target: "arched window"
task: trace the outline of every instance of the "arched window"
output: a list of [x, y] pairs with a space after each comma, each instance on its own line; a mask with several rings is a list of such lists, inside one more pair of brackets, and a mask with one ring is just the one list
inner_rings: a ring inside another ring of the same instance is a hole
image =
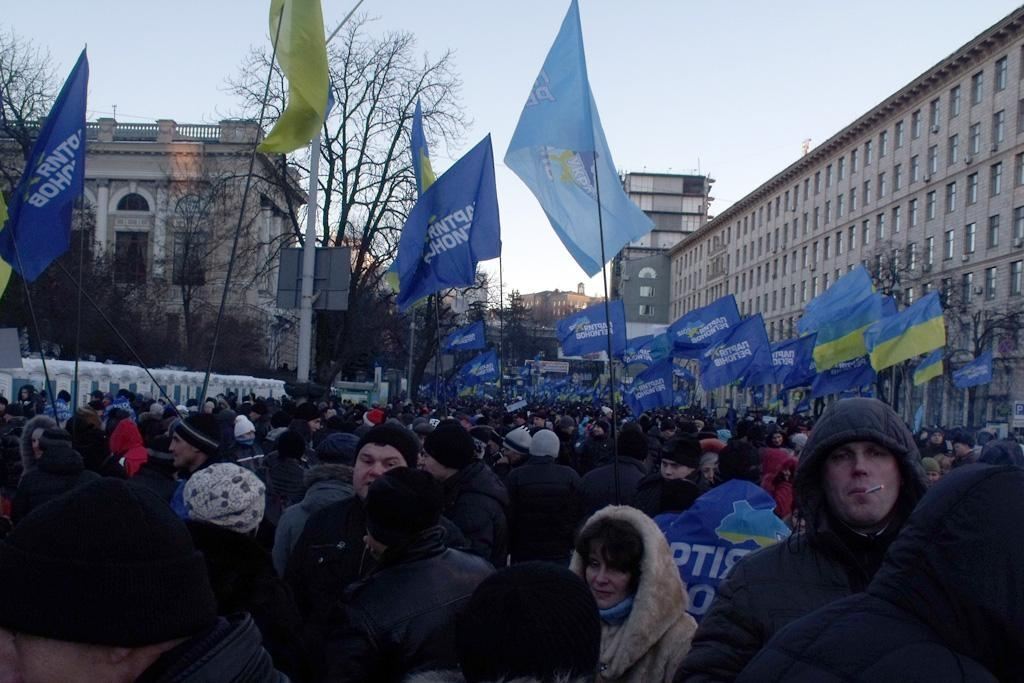
[[120, 199], [117, 205], [117, 211], [135, 211], [148, 212], [150, 209], [148, 202], [144, 197], [136, 193], [130, 193]]
[[640, 270], [638, 274], [638, 278], [643, 279], [655, 279], [657, 276], [655, 269], [649, 267], [645, 267]]

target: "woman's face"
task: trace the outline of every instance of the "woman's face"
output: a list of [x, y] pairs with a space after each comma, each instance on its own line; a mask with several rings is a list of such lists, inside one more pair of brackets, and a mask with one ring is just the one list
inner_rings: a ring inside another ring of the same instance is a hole
[[771, 435], [770, 440], [771, 445], [777, 448], [783, 446], [784, 438], [782, 434], [778, 432], [776, 432]]
[[586, 565], [585, 578], [599, 608], [606, 609], [615, 606], [627, 598], [630, 593], [629, 588], [632, 577], [630, 572], [613, 568], [607, 565], [602, 554], [603, 542], [596, 540], [591, 543]]

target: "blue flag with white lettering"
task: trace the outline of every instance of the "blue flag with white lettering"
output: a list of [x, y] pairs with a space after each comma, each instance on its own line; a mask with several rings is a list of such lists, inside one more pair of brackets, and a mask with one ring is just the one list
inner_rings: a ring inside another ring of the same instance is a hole
[[788, 526], [774, 514], [775, 500], [758, 485], [734, 478], [701, 495], [690, 508], [681, 513], [663, 513], [654, 518], [665, 537], [689, 596], [688, 611], [698, 622], [707, 611], [720, 583], [739, 560], [749, 553], [788, 538], [791, 532]]
[[729, 329], [724, 337], [717, 343], [705, 351], [701, 359], [701, 382], [704, 389], [710, 391], [738, 380], [743, 379], [747, 386], [774, 383], [774, 373], [769, 342], [761, 314], [756, 314]]
[[[558, 321], [556, 333], [564, 356], [582, 356], [607, 350], [608, 340], [608, 328], [604, 301], [600, 302]], [[612, 354], [621, 354], [626, 347], [626, 328], [624, 307], [621, 299], [608, 302], [608, 313], [610, 317], [611, 329]]]
[[810, 386], [817, 372], [814, 364], [813, 352], [817, 336], [813, 333], [805, 336], [772, 344], [772, 358], [777, 382], [781, 385], [782, 390], [805, 386]]
[[704, 351], [728, 334], [729, 330], [740, 323], [740, 316], [735, 297], [730, 294], [715, 301], [708, 305], [685, 314], [670, 325], [668, 329], [668, 334], [673, 344], [673, 355], [678, 358], [688, 358], [699, 359]]
[[498, 361], [496, 351], [492, 349], [477, 356], [463, 367], [459, 373], [459, 379], [466, 385], [474, 385], [495, 380], [499, 377], [498, 370]]
[[992, 351], [986, 351], [965, 366], [953, 372], [953, 381], [955, 386], [962, 389], [989, 383], [992, 379], [992, 367], [993, 355]]
[[472, 286], [475, 282], [477, 262], [499, 257], [501, 253], [500, 227], [491, 143], [489, 134], [441, 176], [422, 194], [411, 211], [402, 231], [397, 257], [400, 288], [396, 302], [403, 312], [423, 297], [446, 288]]
[[627, 340], [627, 346], [620, 357], [624, 365], [638, 364], [649, 367], [658, 361], [669, 356], [671, 352], [671, 343], [666, 333], [658, 335], [648, 335]]
[[84, 49], [43, 124], [19, 182], [10, 199], [6, 227], [0, 231], [0, 256], [27, 281], [32, 282], [57, 258], [69, 249], [73, 205], [82, 194], [84, 185], [86, 137], [85, 132], [86, 104], [89, 67]]
[[573, 0], [527, 100], [505, 156], [505, 163], [529, 188], [543, 208], [554, 230], [573, 258], [590, 277], [597, 274], [603, 266], [599, 210], [603, 229], [604, 253], [611, 257], [627, 244], [650, 232], [654, 224], [625, 194], [608, 146], [588, 80], [577, 0]]
[[445, 339], [442, 346], [442, 352], [446, 353], [450, 353], [458, 351], [477, 350], [485, 348], [485, 326], [483, 321], [479, 321], [465, 326], [458, 329], [449, 334]]
[[634, 415], [639, 415], [645, 411], [673, 405], [675, 400], [673, 380], [672, 358], [665, 358], [636, 376], [629, 390], [625, 392], [624, 396]]
[[871, 364], [868, 356], [861, 356], [854, 359], [841, 362], [835, 366], [817, 374], [812, 385], [811, 395], [816, 398], [834, 394], [838, 394], [851, 389], [857, 389], [874, 383], [877, 379], [877, 375]]

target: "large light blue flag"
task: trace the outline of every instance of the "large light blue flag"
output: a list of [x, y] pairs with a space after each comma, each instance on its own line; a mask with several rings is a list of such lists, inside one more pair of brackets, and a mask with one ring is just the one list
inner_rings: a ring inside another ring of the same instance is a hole
[[496, 351], [492, 349], [477, 356], [463, 367], [459, 373], [459, 377], [463, 384], [470, 386], [482, 383], [493, 381], [498, 378], [498, 361]]
[[810, 386], [816, 374], [813, 352], [815, 344], [815, 333], [801, 337], [772, 344], [772, 359], [775, 370], [776, 379], [783, 391], [797, 387]]
[[446, 288], [474, 285], [477, 262], [499, 257], [501, 250], [500, 229], [491, 144], [489, 134], [456, 163], [422, 194], [410, 214], [402, 231], [397, 258], [400, 289], [396, 302], [403, 312], [419, 299]]
[[756, 314], [731, 328], [719, 342], [705, 351], [701, 359], [701, 382], [704, 389], [709, 391], [742, 379], [747, 387], [774, 382], [774, 368], [772, 364], [771, 349], [761, 314]]
[[522, 179], [539, 201], [556, 233], [574, 259], [588, 275], [593, 276], [601, 270], [603, 263], [598, 211], [598, 188], [600, 192], [600, 212], [604, 235], [604, 255], [611, 259], [625, 245], [650, 232], [654, 224], [625, 194], [608, 146], [588, 81], [577, 0], [572, 1], [559, 32], [530, 93], [505, 156], [505, 164]]
[[[556, 334], [564, 356], [581, 356], [608, 350], [608, 327], [604, 302], [599, 302], [584, 309], [557, 322]], [[626, 328], [624, 307], [621, 299], [608, 302], [609, 315], [611, 326], [611, 343], [613, 355], [621, 354], [626, 346]]]
[[986, 351], [965, 366], [953, 372], [953, 382], [956, 387], [962, 389], [989, 383], [992, 379], [992, 367], [993, 355], [992, 351]]
[[858, 264], [854, 269], [841, 277], [830, 287], [824, 292], [810, 301], [804, 308], [804, 314], [797, 324], [798, 331], [803, 334], [815, 331], [825, 322], [834, 318], [837, 311], [853, 305], [872, 294], [874, 290], [871, 276], [862, 264]]
[[43, 124], [21, 178], [10, 199], [6, 228], [0, 231], [0, 256], [27, 280], [32, 282], [58, 257], [69, 249], [73, 205], [82, 193], [84, 185], [86, 140], [85, 133], [85, 116], [89, 66], [84, 49]]
[[485, 348], [485, 326], [483, 321], [478, 321], [455, 330], [446, 337], [442, 345], [442, 352], [446, 353], [450, 353], [458, 351], [477, 350]]
[[734, 295], [729, 294], [704, 307], [686, 313], [669, 326], [668, 334], [673, 344], [673, 355], [678, 358], [687, 358], [700, 359], [705, 350], [726, 336], [732, 328], [740, 323], [740, 316]]
[[818, 373], [812, 384], [811, 395], [816, 398], [860, 388], [874, 383], [877, 379], [877, 375], [866, 355], [850, 360], [844, 361], [829, 369]]
[[665, 358], [636, 376], [629, 390], [625, 392], [624, 396], [634, 415], [639, 415], [645, 411], [673, 405], [675, 400], [675, 394], [673, 384], [673, 370], [671, 358]]
[[649, 367], [655, 363], [669, 356], [671, 352], [671, 343], [666, 333], [658, 335], [648, 335], [628, 340], [626, 347], [622, 354], [621, 359], [624, 365], [637, 364]]

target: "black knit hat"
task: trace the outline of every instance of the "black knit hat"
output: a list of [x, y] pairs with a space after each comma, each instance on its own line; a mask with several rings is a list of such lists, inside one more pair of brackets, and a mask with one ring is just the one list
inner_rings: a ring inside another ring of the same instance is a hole
[[315, 420], [321, 416], [316, 404], [307, 401], [297, 406], [294, 411], [294, 418], [309, 421]]
[[643, 460], [647, 457], [648, 451], [648, 443], [646, 435], [640, 430], [638, 426], [626, 426], [619, 432], [617, 440], [617, 452], [619, 456], [635, 458], [639, 460]]
[[590, 591], [581, 579], [565, 567], [543, 562], [526, 562], [501, 570], [483, 581], [474, 592], [456, 626], [456, 644], [459, 662], [467, 683], [509, 679], [521, 677], [550, 680], [557, 674], [569, 677], [593, 675], [598, 665], [601, 629], [597, 606]]
[[438, 424], [432, 432], [425, 437], [423, 444], [424, 451], [442, 465], [457, 470], [464, 468], [476, 461], [476, 452], [472, 437], [458, 421], [451, 419], [447, 419]]
[[662, 459], [695, 469], [699, 468], [702, 449], [697, 438], [689, 433], [671, 438], [662, 448]]
[[400, 452], [406, 461], [408, 467], [416, 468], [420, 446], [418, 441], [412, 432], [401, 426], [389, 422], [376, 426], [367, 431], [359, 441], [356, 450], [356, 456], [366, 444], [380, 444], [392, 446]]
[[72, 435], [65, 430], [57, 428], [44, 429], [39, 439], [39, 448], [43, 451], [58, 448], [68, 449], [72, 448]]
[[277, 441], [277, 449], [278, 453], [281, 458], [301, 459], [305, 453], [306, 447], [306, 443], [302, 435], [291, 429], [289, 429], [280, 434]]
[[217, 608], [202, 555], [194, 548], [189, 532], [164, 501], [146, 489], [112, 478], [102, 478], [39, 507], [23, 519], [0, 545], [0, 627], [56, 640], [112, 646], [137, 647], [192, 636], [207, 627], [216, 619]]
[[397, 468], [389, 471], [372, 483], [368, 490], [365, 503], [367, 531], [376, 540], [387, 546], [395, 546], [438, 524], [443, 503], [441, 488], [434, 478], [425, 471], [408, 468]]
[[216, 418], [212, 414], [198, 413], [181, 420], [177, 420], [172, 427], [174, 433], [193, 446], [209, 456], [217, 455], [220, 445], [220, 436], [221, 430]]

